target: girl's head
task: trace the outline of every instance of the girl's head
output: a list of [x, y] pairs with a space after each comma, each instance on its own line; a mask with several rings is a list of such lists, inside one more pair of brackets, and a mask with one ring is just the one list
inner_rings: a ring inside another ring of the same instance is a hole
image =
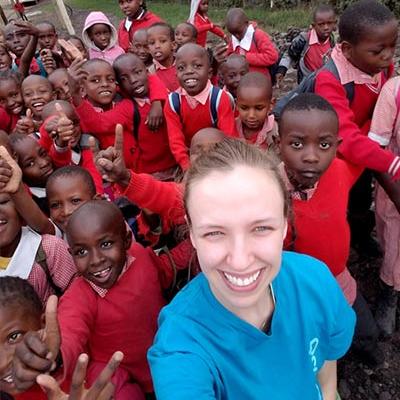
[[12, 58], [8, 51], [7, 46], [6, 48], [5, 44], [0, 44], [0, 72], [4, 72], [10, 70], [12, 65]]
[[30, 75], [23, 80], [21, 87], [22, 96], [24, 101], [25, 107], [31, 110], [34, 118], [41, 120], [42, 118], [41, 114], [43, 109], [46, 104], [55, 99], [55, 94], [52, 86], [49, 80], [43, 76], [37, 75]]
[[238, 140], [226, 138], [198, 157], [187, 172], [184, 198], [191, 239], [196, 250], [201, 268], [208, 280], [213, 293], [224, 306], [236, 314], [240, 314], [250, 307], [262, 306], [268, 292], [268, 286], [278, 273], [280, 267], [283, 242], [286, 233], [288, 208], [285, 188], [274, 161], [265, 153]]
[[223, 83], [226, 87], [229, 92], [236, 98], [237, 94], [237, 90], [239, 83], [244, 75], [246, 75], [249, 71], [249, 66], [248, 62], [244, 56], [234, 53], [227, 57], [226, 61], [222, 63], [219, 70]]
[[84, 27], [82, 33], [82, 39], [86, 46], [86, 47], [90, 48], [94, 46], [100, 50], [104, 50], [115, 45], [117, 41], [117, 33], [115, 27], [111, 23], [107, 16], [104, 13], [95, 11], [97, 12], [91, 12], [86, 18]]
[[132, 19], [134, 19], [138, 17], [142, 12], [146, 10], [146, 7], [145, 0], [118, 0], [119, 4], [119, 6], [121, 10], [127, 18]]
[[202, 0], [199, 2], [198, 11], [201, 15], [206, 15], [208, 12], [209, 4], [209, 0]]
[[106, 61], [101, 59], [94, 59], [88, 61], [83, 65], [83, 69], [88, 73], [87, 78], [83, 80], [83, 89], [89, 101], [96, 107], [104, 108], [111, 105], [116, 94], [117, 88], [115, 74], [113, 67]]
[[51, 220], [64, 232], [70, 217], [74, 211], [86, 202], [96, 197], [96, 191], [93, 179], [89, 172], [84, 168], [77, 166], [67, 166], [57, 169], [49, 178], [46, 185], [47, 197]]
[[258, 72], [250, 72], [241, 79], [237, 89], [237, 107], [243, 126], [248, 130], [259, 131], [263, 126], [267, 118], [271, 108], [272, 88], [271, 80], [263, 74]]
[[338, 133], [339, 124], [337, 115], [330, 103], [318, 95], [310, 93], [305, 93], [299, 95], [287, 103], [282, 112], [279, 124], [279, 151], [289, 179], [296, 189], [303, 189], [312, 188], [329, 166], [336, 155], [336, 150], [339, 142]]
[[52, 161], [46, 150], [40, 146], [36, 140], [32, 137], [27, 135], [14, 133], [9, 136], [11, 146], [17, 157], [18, 162], [23, 174], [23, 181], [28, 185], [32, 187], [45, 187], [47, 180], [53, 171]]
[[174, 34], [174, 29], [168, 24], [161, 22], [157, 22], [148, 28], [147, 31], [148, 36], [147, 40], [149, 48], [150, 53], [152, 58], [161, 64], [166, 67], [170, 67], [173, 63], [174, 59], [174, 53], [176, 49], [175, 39]]
[[36, 26], [39, 32], [38, 39], [38, 43], [40, 48], [43, 49], [48, 49], [53, 50], [57, 44], [57, 40], [58, 36], [54, 24], [48, 21], [44, 22], [42, 22], [37, 25]]
[[178, 24], [176, 28], [175, 29], [175, 41], [178, 47], [178, 48], [187, 43], [196, 43], [198, 33], [196, 27], [192, 24], [187, 22], [183, 22], [183, 23]]
[[211, 73], [210, 63], [207, 51], [206, 49], [196, 44], [189, 43], [182, 46], [178, 51], [176, 55], [176, 65], [177, 77], [182, 88], [183, 87], [190, 96], [194, 96], [203, 91], [206, 86]]
[[398, 23], [393, 13], [384, 5], [373, 0], [363, 0], [355, 3], [346, 8], [341, 17], [339, 23], [339, 32], [342, 51], [347, 60], [359, 69], [367, 74], [374, 75], [387, 68], [391, 64], [395, 50], [398, 33]]
[[127, 97], [132, 97], [143, 98], [148, 96], [148, 76], [146, 67], [141, 59], [137, 56], [131, 53], [127, 53], [120, 56], [115, 60], [113, 65], [118, 83], [123, 93]]
[[42, 304], [38, 296], [31, 285], [27, 281], [17, 277], [0, 277], [0, 391], [10, 394], [18, 394], [13, 382], [12, 373], [12, 362], [16, 346], [23, 338], [24, 334], [30, 331], [36, 331], [42, 328]]
[[20, 237], [21, 230], [21, 226], [22, 222], [13, 202], [10, 195], [7, 193], [0, 193], [0, 257], [12, 257], [18, 245]]
[[152, 58], [149, 50], [147, 38], [147, 29], [139, 29], [133, 34], [132, 41], [129, 51], [136, 55], [143, 61], [145, 65], [150, 65], [152, 62]]
[[21, 93], [21, 80], [20, 75], [11, 71], [8, 71], [0, 73], [0, 106], [4, 108], [8, 113], [15, 115], [20, 115], [24, 107], [23, 101]]
[[67, 69], [63, 68], [59, 68], [54, 71], [48, 75], [48, 79], [52, 86], [55, 94], [58, 100], [62, 100], [72, 102], [72, 95], [71, 97], [68, 81], [68, 74]]
[[7, 47], [13, 53], [19, 58], [23, 53], [30, 40], [30, 35], [22, 28], [18, 27], [14, 22], [10, 22], [5, 26], [4, 30], [4, 35]]
[[232, 8], [227, 12], [226, 21], [226, 29], [234, 36], [239, 40], [243, 39], [244, 36], [248, 27], [249, 22], [248, 18], [244, 12], [241, 8]]

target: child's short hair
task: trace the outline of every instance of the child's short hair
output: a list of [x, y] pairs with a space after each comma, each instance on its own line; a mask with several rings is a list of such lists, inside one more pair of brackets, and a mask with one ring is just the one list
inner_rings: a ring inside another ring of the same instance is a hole
[[336, 12], [333, 6], [329, 4], [321, 4], [317, 6], [313, 13], [313, 21], [315, 21], [317, 14], [324, 13], [332, 12], [332, 13], [336, 14]]
[[66, 41], [67, 39], [67, 41], [71, 39], [79, 41], [81, 43], [82, 47], [86, 49], [86, 46], [83, 41], [82, 38], [76, 35], [67, 35], [65, 39]]
[[183, 25], [188, 26], [192, 33], [192, 37], [195, 39], [197, 39], [198, 35], [198, 31], [196, 27], [191, 23], [187, 22], [183, 22], [178, 24], [179, 25]]
[[[82, 66], [82, 68], [84, 68], [92, 65], [93, 64], [103, 64], [109, 66], [111, 64], [104, 59], [98, 58], [92, 58], [94, 59], [87, 60]], [[111, 68], [112, 70], [112, 65]]]
[[151, 30], [153, 28], [158, 28], [156, 27], [164, 28], [168, 31], [171, 41], [174, 41], [175, 39], [175, 33], [173, 28], [171, 25], [164, 22], [156, 22], [149, 27], [148, 26], [147, 31]]
[[37, 27], [40, 25], [48, 25], [56, 34], [56, 29], [55, 25], [51, 22], [47, 20], [46, 21], [42, 21], [36, 24], [36, 28]]
[[362, 0], [348, 6], [343, 13], [340, 18], [338, 29], [339, 31], [340, 41], [346, 41], [352, 44], [356, 44], [360, 42], [365, 34], [369, 32], [371, 28], [384, 25], [386, 23], [395, 19], [394, 14], [384, 5], [373, 0]]
[[96, 189], [95, 184], [93, 178], [89, 172], [85, 169], [79, 166], [73, 165], [68, 165], [70, 166], [65, 166], [58, 169], [53, 172], [49, 177], [46, 184], [46, 191], [50, 187], [57, 178], [66, 177], [79, 177], [85, 184], [89, 193], [90, 197], [94, 197], [96, 194]]
[[[316, 94], [312, 93], [301, 93], [290, 100], [285, 106], [282, 111], [281, 117], [279, 122], [281, 127], [284, 117], [285, 113], [292, 111], [305, 111], [316, 110], [333, 113], [338, 121], [338, 116], [336, 111], [333, 107], [327, 100], [320, 96]], [[278, 133], [281, 134], [281, 128]]]
[[11, 147], [13, 148], [15, 144], [28, 138], [31, 138], [32, 140], [36, 140], [31, 137], [31, 136], [24, 134], [15, 132], [9, 135], [9, 142]]
[[17, 85], [21, 85], [23, 79], [22, 75], [18, 72], [12, 71], [13, 70], [10, 70], [6, 71], [0, 72], [0, 82], [4, 82], [10, 80], [14, 80]]
[[25, 280], [18, 277], [6, 276], [0, 278], [0, 307], [9, 306], [17, 306], [26, 310], [30, 313], [40, 318], [43, 310], [43, 305], [35, 291], [28, 281]]
[[265, 87], [268, 91], [270, 95], [269, 100], [272, 96], [272, 86], [271, 79], [264, 74], [263, 74], [259, 72], [249, 72], [241, 78], [241, 79], [238, 86], [237, 91], [239, 94], [239, 91], [246, 87], [251, 88], [260, 88]]

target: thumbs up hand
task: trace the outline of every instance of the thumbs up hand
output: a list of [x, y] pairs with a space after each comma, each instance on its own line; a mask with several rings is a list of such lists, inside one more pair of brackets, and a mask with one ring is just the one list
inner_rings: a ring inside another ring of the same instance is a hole
[[18, 133], [27, 134], [25, 135], [31, 134], [35, 132], [35, 125], [33, 119], [32, 110], [28, 109], [27, 108], [26, 115], [18, 120], [15, 128], [14, 131]]
[[126, 167], [123, 154], [123, 126], [117, 123], [115, 131], [115, 139], [114, 146], [98, 152], [95, 160], [96, 166], [102, 176], [103, 180], [113, 183], [117, 183], [123, 186], [128, 186], [130, 179], [130, 171]]

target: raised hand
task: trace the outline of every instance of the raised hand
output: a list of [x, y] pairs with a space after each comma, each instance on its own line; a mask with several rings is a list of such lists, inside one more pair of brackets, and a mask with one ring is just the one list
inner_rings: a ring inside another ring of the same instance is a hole
[[28, 109], [27, 108], [26, 115], [18, 120], [15, 129], [14, 127], [14, 132], [25, 134], [31, 134], [35, 132], [35, 125], [33, 119], [32, 110]]
[[218, 64], [222, 64], [225, 60], [226, 62], [227, 54], [227, 46], [225, 42], [219, 42], [213, 49], [213, 55]]
[[59, 353], [61, 341], [60, 332], [57, 317], [57, 304], [58, 300], [56, 296], [52, 295], [48, 299], [45, 312], [45, 327], [41, 330], [36, 332], [32, 331], [26, 333], [22, 341], [17, 345], [13, 360], [13, 375], [16, 388], [21, 391], [25, 391], [31, 387], [36, 381], [37, 376], [42, 373], [48, 373], [55, 369], [56, 365], [55, 361]]
[[27, 33], [29, 35], [33, 36], [37, 36], [39, 33], [38, 29], [30, 22], [29, 21], [17, 20], [15, 22], [14, 20], [14, 25], [18, 27], [19, 28], [19, 32]]
[[41, 59], [43, 63], [44, 68], [47, 74], [51, 73], [57, 68], [56, 63], [51, 50], [49, 49], [42, 49], [40, 52]]
[[76, 58], [71, 64], [68, 69], [68, 82], [70, 90], [71, 96], [72, 94], [74, 104], [77, 106], [82, 102], [81, 91], [81, 81], [87, 78], [88, 74], [82, 67], [86, 60]]
[[62, 51], [66, 57], [71, 63], [75, 60], [82, 60], [82, 56], [81, 52], [77, 49], [77, 47], [73, 45], [70, 41], [67, 41], [63, 39], [58, 39], [58, 43]]
[[112, 375], [114, 374], [123, 358], [123, 353], [118, 351], [114, 353], [106, 366], [93, 384], [90, 389], [85, 389], [84, 385], [89, 358], [86, 354], [81, 354], [78, 358], [72, 379], [70, 392], [69, 396], [61, 390], [59, 385], [55, 379], [51, 376], [42, 374], [37, 377], [37, 382], [45, 392], [49, 400], [108, 400], [112, 398], [114, 390], [111, 380]]
[[21, 184], [22, 178], [22, 172], [20, 168], [14, 159], [13, 159], [4, 146], [0, 146], [0, 192], [7, 193], [11, 194], [17, 192]]
[[76, 133], [75, 128], [73, 121], [68, 118], [59, 103], [55, 103], [55, 107], [57, 114], [55, 117], [55, 125], [53, 128], [53, 135], [55, 129], [55, 135], [54, 140], [57, 146], [63, 147], [67, 147], [71, 142], [75, 140]]
[[128, 186], [130, 179], [130, 171], [126, 168], [123, 153], [123, 126], [117, 123], [115, 131], [115, 139], [114, 146], [98, 152], [95, 162], [98, 169], [104, 180], [113, 183], [117, 183], [123, 186]]

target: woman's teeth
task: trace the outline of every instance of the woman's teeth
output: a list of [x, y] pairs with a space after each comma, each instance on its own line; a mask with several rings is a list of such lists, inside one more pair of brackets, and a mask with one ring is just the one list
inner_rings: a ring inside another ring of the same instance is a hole
[[227, 279], [232, 285], [242, 287], [247, 286], [255, 282], [259, 276], [260, 274], [260, 270], [255, 273], [245, 278], [240, 278], [229, 274], [225, 272], [224, 271], [224, 275]]

